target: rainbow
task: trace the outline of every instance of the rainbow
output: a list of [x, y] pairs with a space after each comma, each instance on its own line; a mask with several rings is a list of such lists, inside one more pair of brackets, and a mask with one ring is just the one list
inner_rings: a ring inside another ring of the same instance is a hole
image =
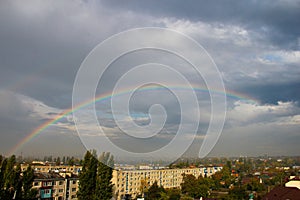
[[[109, 93], [102, 94], [95, 97], [96, 98], [89, 99], [73, 107], [71, 107], [65, 110], [54, 118], [49, 120], [37, 127], [29, 134], [25, 137], [11, 149], [7, 155], [11, 155], [14, 154], [23, 146], [28, 142], [41, 133], [50, 126], [53, 125], [63, 118], [77, 111], [78, 110], [88, 106], [96, 102], [100, 102], [102, 101], [109, 100], [112, 96], [112, 92], [107, 92]], [[227, 98], [231, 98], [246, 101], [251, 103], [255, 103], [259, 101], [257, 100], [244, 94], [239, 93], [232, 91], [226, 90], [225, 94], [221, 91], [209, 91], [205, 88], [197, 86], [193, 86], [193, 90], [201, 92], [209, 92], [213, 94], [221, 95], [226, 95]], [[165, 90], [166, 88], [159, 85], [151, 85], [140, 88], [139, 91], [156, 90]], [[114, 96], [118, 96], [126, 94], [130, 92], [132, 92], [132, 88], [127, 89], [120, 91], [119, 92], [114, 94]], [[170, 89], [181, 90], [191, 90], [191, 88], [184, 87], [180, 86], [175, 86], [177, 87], [169, 87]]]

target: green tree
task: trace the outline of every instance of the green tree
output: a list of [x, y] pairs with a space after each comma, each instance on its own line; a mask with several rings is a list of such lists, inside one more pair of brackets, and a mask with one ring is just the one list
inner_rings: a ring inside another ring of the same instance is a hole
[[228, 200], [245, 200], [249, 198], [247, 198], [248, 196], [247, 192], [246, 194], [246, 189], [243, 187], [237, 187], [233, 188], [233, 189], [229, 191], [229, 193], [226, 197], [225, 199]]
[[[79, 189], [77, 195], [79, 200], [109, 200], [112, 198], [113, 194], [112, 195], [113, 185], [111, 181], [114, 163], [113, 156], [108, 153], [102, 153], [97, 161], [97, 154], [95, 150], [92, 151], [87, 151], [84, 158], [81, 162], [83, 166], [81, 171], [79, 175]], [[71, 159], [74, 160], [74, 158]]]
[[112, 177], [113, 168], [114, 164], [114, 159], [112, 155], [111, 156], [109, 152], [103, 152], [99, 158], [98, 168], [97, 172], [96, 187], [95, 199], [106, 200], [110, 200], [112, 197], [113, 189], [113, 185], [111, 181]]
[[15, 198], [16, 199], [21, 199], [22, 185], [20, 177], [21, 169], [20, 164], [17, 164], [15, 155], [10, 156], [12, 157], [6, 158], [4, 159], [1, 164], [0, 179], [0, 199], [11, 199]]
[[5, 195], [4, 195], [6, 199], [12, 199], [14, 195], [17, 185], [17, 173], [14, 168], [14, 167], [16, 163], [16, 159], [15, 155], [12, 155], [8, 160], [4, 174], [4, 191]]
[[232, 170], [232, 166], [231, 161], [227, 161], [226, 164], [226, 165], [230, 171]]
[[195, 176], [191, 175], [192, 174], [186, 175], [184, 173], [183, 178], [183, 182], [181, 185], [181, 189], [183, 194], [187, 195], [194, 198], [207, 197], [209, 193], [209, 186], [207, 185], [203, 182], [203, 178], [198, 179], [197, 180]]
[[168, 190], [167, 191], [168, 200], [180, 200], [181, 197], [181, 193], [180, 189], [174, 188], [172, 188]]
[[74, 157], [71, 157], [70, 159], [69, 157], [68, 164], [69, 165], [71, 166], [75, 164]]
[[23, 178], [22, 182], [23, 190], [23, 199], [34, 199], [36, 196], [38, 192], [36, 189], [32, 189], [34, 178], [34, 171], [30, 165], [29, 165], [25, 171], [23, 173]]
[[159, 187], [157, 183], [157, 181], [155, 181], [149, 188], [145, 199], [148, 200], [157, 200], [161, 199], [162, 195], [162, 193], [166, 192], [165, 191], [163, 187]]
[[183, 196], [179, 199], [182, 200], [193, 200], [195, 199], [189, 196]]
[[15, 170], [13, 185], [14, 185], [14, 199], [21, 199], [22, 197], [22, 180], [20, 174], [21, 176], [21, 165], [18, 163], [14, 170]]
[[192, 175], [189, 175], [183, 174], [183, 182], [181, 184], [181, 189], [182, 193], [192, 197], [194, 197], [196, 185], [196, 177]]
[[56, 165], [60, 165], [61, 164], [61, 160], [60, 157], [57, 157], [56, 161]]
[[98, 161], [96, 158], [96, 151], [94, 150], [92, 151], [87, 151], [84, 157], [83, 163], [82, 170], [79, 175], [79, 189], [77, 193], [77, 195], [79, 200], [93, 200], [94, 198], [96, 187], [96, 177], [97, 173]]
[[247, 189], [247, 190], [251, 191], [255, 191], [260, 192], [264, 190], [264, 186], [263, 184], [259, 182], [259, 180], [254, 177], [250, 179], [252, 180], [246, 185]]
[[65, 166], [66, 162], [66, 158], [67, 157], [63, 156], [62, 162]]
[[219, 189], [221, 187], [228, 188], [233, 182], [234, 184], [234, 179], [231, 175], [231, 171], [228, 165], [230, 165], [230, 163], [227, 163], [227, 165], [225, 165], [221, 171], [217, 172], [212, 176], [212, 180], [214, 181], [214, 189]]
[[149, 186], [147, 176], [145, 179], [141, 179], [140, 189], [141, 193], [141, 196], [144, 197], [144, 194], [148, 192], [148, 190]]
[[7, 158], [3, 158], [5, 159], [1, 162], [0, 177], [0, 199], [4, 199], [5, 193], [4, 187], [5, 183], [5, 178], [4, 180], [6, 170], [7, 162]]

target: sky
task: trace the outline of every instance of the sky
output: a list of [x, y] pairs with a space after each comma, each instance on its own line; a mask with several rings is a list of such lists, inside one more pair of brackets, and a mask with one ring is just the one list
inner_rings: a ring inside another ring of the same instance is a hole
[[[132, 157], [128, 152], [137, 153], [139, 157], [143, 157], [143, 153], [154, 151], [170, 143], [178, 131], [181, 124], [185, 127], [183, 136], [178, 139], [178, 147], [188, 141], [193, 141], [186, 150], [167, 150], [160, 154], [162, 159], [179, 155], [198, 156], [201, 145], [209, 128], [209, 123], [213, 113], [206, 81], [193, 70], [189, 64], [179, 57], [168, 52], [150, 49], [135, 51], [121, 57], [111, 64], [97, 85], [96, 95], [111, 94], [118, 80], [135, 66], [154, 62], [173, 67], [191, 83], [203, 89], [194, 89], [198, 104], [195, 106], [189, 96], [192, 92], [183, 88], [173, 87], [182, 99], [178, 100], [172, 89], [146, 85], [137, 89], [128, 101], [129, 115], [123, 107], [113, 113], [110, 98], [100, 100], [95, 104], [98, 124], [93, 123], [92, 103], [79, 108], [75, 115], [66, 111], [72, 108], [73, 87], [81, 65], [93, 49], [102, 42], [114, 35], [131, 29], [148, 27], [167, 28], [191, 38], [202, 46], [216, 65], [227, 92], [226, 101], [226, 116], [220, 136], [207, 156], [299, 155], [300, 144], [300, 1], [285, 0], [245, 1], [220, 0], [204, 1], [189, 0], [185, 1], [150, 1], [138, 0], [118, 1], [114, 0], [106, 1], [78, 0], [71, 1], [31, 0], [25, 2], [21, 0], [2, 0], [0, 6], [0, 153], [6, 155], [13, 154], [28, 156], [59, 155], [70, 155], [81, 156], [86, 150], [96, 146], [98, 151], [112, 151], [117, 158]], [[152, 77], [162, 80], [164, 76], [167, 84], [178, 83], [171, 73], [157, 70], [154, 65], [148, 67], [149, 72], [141, 71], [132, 80], [147, 80]], [[123, 133], [121, 128], [130, 130], [132, 135], [142, 135], [149, 124], [150, 132], [159, 128], [157, 136], [146, 138], [136, 138]], [[120, 49], [130, 46], [130, 41], [138, 43], [140, 38], [132, 38], [128, 41], [122, 41], [106, 52], [112, 54]], [[148, 34], [143, 39], [155, 39], [155, 44], [162, 44], [172, 39], [164, 35], [154, 35]], [[22, 142], [42, 125], [62, 115], [66, 114], [25, 142]], [[216, 119], [222, 125], [222, 107], [215, 106]], [[124, 150], [121, 154], [110, 149], [112, 144]], [[116, 96], [116, 103], [126, 97], [125, 93]], [[127, 91], [132, 85], [121, 85], [120, 91]], [[191, 140], [194, 124], [198, 124], [195, 137]], [[181, 42], [174, 39], [169, 44], [174, 47]], [[196, 116], [197, 107], [200, 107], [200, 121]], [[151, 123], [155, 119], [159, 122], [164, 121], [163, 125]], [[108, 144], [102, 140], [104, 136], [112, 142]], [[216, 95], [225, 96], [215, 91], [210, 91]], [[196, 53], [190, 57], [202, 57]], [[81, 124], [75, 126], [78, 117]], [[152, 159], [159, 159], [156, 153]], [[99, 55], [99, 60], [106, 60]], [[192, 49], [190, 54], [197, 52]], [[82, 98], [86, 100], [83, 91]], [[204, 62], [203, 66], [209, 65]]]

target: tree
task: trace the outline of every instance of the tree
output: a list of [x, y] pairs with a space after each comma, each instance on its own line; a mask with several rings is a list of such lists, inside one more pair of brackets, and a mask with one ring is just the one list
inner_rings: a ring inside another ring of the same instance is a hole
[[161, 197], [162, 196], [161, 193], [164, 192], [164, 188], [163, 187], [159, 187], [157, 183], [157, 181], [155, 181], [149, 188], [147, 193], [146, 200], [159, 200]]
[[4, 185], [5, 183], [5, 178], [4, 180], [6, 169], [7, 164], [7, 160], [6, 158], [1, 162], [0, 177], [0, 199], [5, 199], [3, 198], [5, 195]]
[[198, 180], [194, 175], [189, 174], [187, 175], [183, 174], [183, 182], [181, 185], [181, 187], [182, 193], [194, 198], [207, 197], [208, 195], [209, 188], [202, 179], [204, 178], [200, 177]]
[[92, 151], [87, 151], [84, 157], [83, 163], [82, 170], [79, 175], [79, 189], [77, 193], [78, 199], [79, 200], [93, 200], [94, 198], [96, 187], [96, 177], [97, 173], [98, 161], [96, 158], [96, 151], [94, 150]]
[[110, 200], [112, 197], [113, 189], [113, 185], [111, 181], [112, 177], [113, 168], [114, 164], [114, 159], [112, 155], [111, 156], [109, 152], [103, 152], [99, 158], [98, 168], [97, 172], [96, 187], [95, 199], [108, 200]]
[[254, 177], [252, 177], [250, 181], [246, 186], [247, 190], [251, 191], [255, 191], [260, 192], [264, 190], [264, 185], [261, 183], [260, 183], [258, 179]]
[[32, 189], [34, 178], [34, 171], [30, 165], [29, 165], [25, 171], [23, 173], [23, 178], [22, 182], [23, 190], [23, 199], [31, 199], [35, 198], [38, 192], [36, 189]]
[[187, 196], [183, 196], [179, 199], [182, 200], [194, 200], [194, 198]]
[[181, 196], [181, 192], [180, 189], [174, 188], [170, 188], [172, 189], [167, 190], [168, 200], [180, 200]]
[[75, 164], [74, 157], [71, 157], [70, 159], [69, 157], [68, 164], [69, 165], [71, 166]]
[[4, 172], [4, 188], [5, 198], [10, 199], [12, 199], [14, 195], [15, 190], [17, 185], [15, 184], [17, 183], [16, 179], [17, 173], [14, 169], [14, 167], [16, 163], [16, 159], [15, 155], [13, 155], [8, 159], [7, 163], [6, 168]]
[[215, 173], [212, 177], [212, 178], [214, 181], [214, 188], [217, 189], [221, 187], [222, 186], [226, 188], [228, 188], [234, 181], [233, 177], [231, 175], [231, 171], [228, 165], [230, 165], [230, 162], [228, 162], [227, 165], [225, 165], [221, 171]]
[[21, 171], [21, 169], [20, 164], [17, 164], [15, 155], [10, 156], [12, 157], [6, 158], [2, 161], [0, 175], [0, 199], [19, 199], [21, 198], [22, 188], [22, 181], [20, 177]]
[[247, 199], [247, 195], [248, 196], [246, 192], [245, 188], [241, 187], [234, 187], [233, 189], [229, 191], [229, 193], [226, 198], [226, 200], [228, 199], [229, 200], [238, 200]]
[[4, 159], [2, 163], [1, 162], [0, 175], [0, 199], [22, 199], [26, 200], [29, 199], [33, 199], [35, 198], [37, 194], [37, 190], [35, 190], [31, 189], [34, 178], [34, 174], [33, 170], [30, 166], [23, 172], [23, 176], [21, 176], [21, 165], [18, 163], [16, 163], [16, 158], [14, 155], [9, 158]]
[[57, 157], [56, 161], [56, 165], [60, 165], [61, 164], [61, 160], [60, 157]]
[[232, 170], [232, 166], [231, 161], [227, 161], [226, 164], [226, 165], [230, 171]]
[[21, 199], [22, 197], [22, 180], [20, 176], [21, 174], [21, 165], [18, 163], [15, 169], [13, 184], [14, 186], [14, 194], [13, 199]]
[[65, 166], [66, 162], [66, 158], [67, 157], [63, 156], [62, 162]]
[[83, 165], [82, 170], [79, 175], [79, 190], [77, 194], [79, 200], [99, 200], [97, 199], [104, 200], [110, 200], [112, 197], [112, 192], [113, 186], [111, 181], [112, 177], [112, 173], [114, 164], [113, 157], [110, 153], [102, 153], [102, 154], [97, 161], [97, 154], [95, 150], [91, 151], [87, 151], [85, 155], [84, 159], [81, 164]]
[[145, 179], [141, 179], [141, 182], [140, 189], [142, 197], [144, 197], [144, 194], [148, 192], [148, 190], [149, 186], [147, 176]]

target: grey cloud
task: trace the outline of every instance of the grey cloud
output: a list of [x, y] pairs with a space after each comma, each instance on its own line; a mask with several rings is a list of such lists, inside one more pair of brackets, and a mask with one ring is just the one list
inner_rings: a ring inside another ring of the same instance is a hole
[[136, 12], [140, 12], [161, 17], [164, 17], [188, 19], [194, 21], [204, 21], [209, 23], [224, 24], [237, 24], [248, 29], [253, 30], [263, 35], [267, 35], [271, 42], [275, 45], [288, 49], [299, 49], [299, 42], [300, 26], [299, 21], [300, 15], [299, 11], [300, 5], [300, 1], [257, 1], [253, 0], [244, 2], [245, 1], [237, 1], [229, 0], [225, 1], [217, 0], [206, 2], [208, 1], [195, 1], [191, 0], [187, 1], [173, 1], [169, 0], [163, 1], [142, 1], [134, 0], [130, 1], [125, 4], [112, 0], [114, 1], [101, 1], [105, 4], [115, 8], [126, 9]]
[[[243, 87], [239, 86], [235, 86], [235, 90], [240, 92], [243, 93], [247, 93], [251, 96], [256, 99], [258, 99], [264, 104], [275, 104], [279, 101], [294, 101], [299, 104], [300, 100], [300, 95], [299, 90], [300, 86], [300, 82], [294, 82], [286, 83], [278, 84], [280, 83], [266, 84], [258, 84], [254, 82], [252, 84], [244, 85]], [[276, 77], [274, 77], [275, 81]]]

